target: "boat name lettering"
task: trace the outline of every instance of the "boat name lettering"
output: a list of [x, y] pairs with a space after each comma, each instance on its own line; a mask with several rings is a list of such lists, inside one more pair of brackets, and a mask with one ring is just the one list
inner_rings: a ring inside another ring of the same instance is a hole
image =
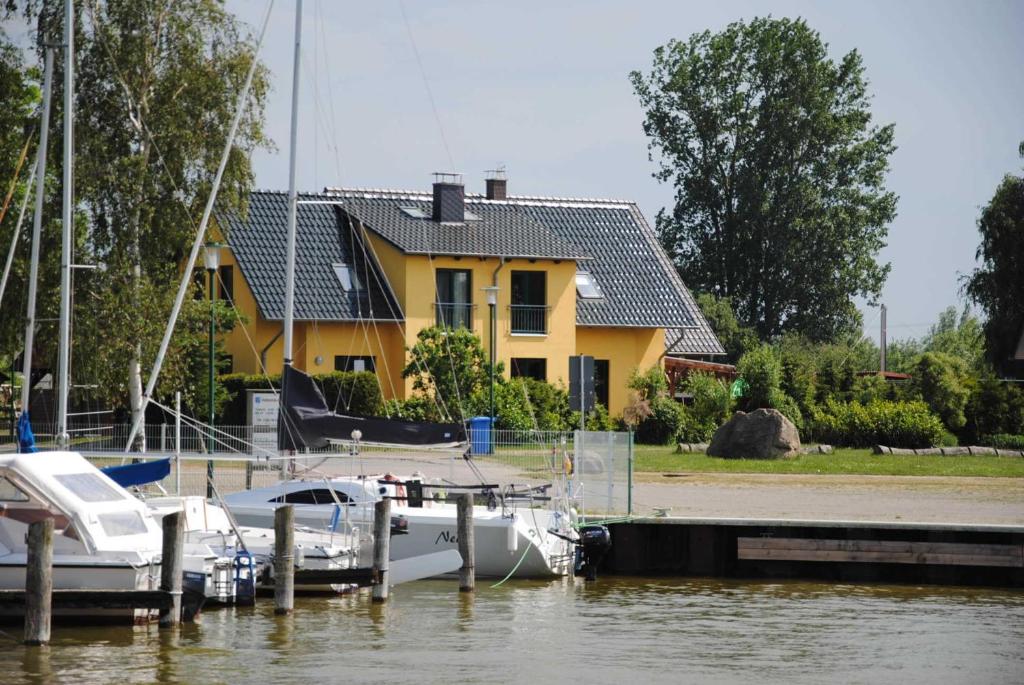
[[435, 545], [439, 544], [442, 542], [450, 544], [457, 543], [458, 539], [457, 534], [451, 531], [445, 530], [440, 533], [435, 541]]

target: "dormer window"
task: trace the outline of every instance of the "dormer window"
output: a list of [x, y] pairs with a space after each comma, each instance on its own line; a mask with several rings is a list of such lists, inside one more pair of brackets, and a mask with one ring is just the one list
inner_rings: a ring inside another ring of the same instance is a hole
[[363, 289], [355, 270], [352, 266], [345, 263], [334, 263], [333, 269], [337, 277], [342, 288], [346, 292]]
[[603, 295], [594, 278], [593, 274], [585, 271], [577, 271], [575, 278], [576, 287], [578, 296], [583, 299], [601, 299]]

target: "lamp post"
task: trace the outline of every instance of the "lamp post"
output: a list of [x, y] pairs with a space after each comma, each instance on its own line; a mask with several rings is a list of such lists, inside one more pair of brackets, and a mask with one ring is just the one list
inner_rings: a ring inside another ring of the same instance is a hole
[[490, 423], [488, 436], [489, 436], [488, 452], [493, 454], [493, 436], [495, 420], [495, 398], [494, 400], [496, 352], [495, 346], [496, 342], [496, 315], [497, 295], [500, 288], [495, 285], [482, 288], [486, 294], [489, 308], [489, 358], [490, 362], [489, 412]]
[[215, 348], [214, 344], [215, 326], [215, 277], [219, 266], [221, 245], [215, 241], [205, 243], [204, 259], [205, 267], [208, 273], [208, 292], [210, 307], [210, 313], [208, 343], [208, 411], [209, 429], [208, 444], [207, 481], [206, 494], [207, 498], [213, 498], [214, 463], [212, 458], [215, 447], [214, 427], [215, 397]]

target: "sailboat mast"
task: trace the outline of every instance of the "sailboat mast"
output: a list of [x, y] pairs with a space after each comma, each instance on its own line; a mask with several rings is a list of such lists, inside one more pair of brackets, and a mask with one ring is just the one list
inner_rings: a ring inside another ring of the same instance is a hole
[[41, 116], [41, 124], [36, 176], [36, 185], [31, 250], [25, 337], [25, 344], [23, 356], [23, 379], [21, 395], [21, 404], [22, 412], [28, 411], [30, 400], [32, 357], [34, 342], [38, 270], [43, 207], [50, 109], [52, 89], [53, 51], [52, 47], [47, 47], [45, 53], [43, 106]]
[[302, 8], [302, 0], [298, 0], [296, 6], [295, 39], [291, 112], [288, 209], [286, 251], [286, 279], [283, 347], [283, 366], [291, 366], [293, 359], [294, 276], [296, 256], [296, 233], [297, 207], [296, 170], [299, 84]]
[[63, 194], [62, 217], [61, 290], [59, 334], [57, 394], [57, 422], [56, 431], [58, 443], [61, 447], [66, 447], [69, 440], [67, 418], [69, 386], [71, 268], [73, 196], [73, 131], [74, 109], [74, 68], [73, 61], [74, 19], [73, 0], [65, 0], [64, 51], [65, 55], [64, 88]]

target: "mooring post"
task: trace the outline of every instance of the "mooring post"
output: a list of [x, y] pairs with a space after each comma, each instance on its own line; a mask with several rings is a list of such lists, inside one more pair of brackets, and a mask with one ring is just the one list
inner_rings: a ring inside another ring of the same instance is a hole
[[474, 557], [475, 551], [473, 513], [473, 495], [469, 493], [464, 493], [458, 496], [457, 505], [457, 532], [459, 552], [463, 560], [463, 564], [459, 571], [459, 592], [473, 592], [475, 588], [475, 564]]
[[160, 628], [172, 627], [180, 623], [182, 619], [183, 553], [184, 546], [185, 516], [183, 511], [167, 514], [162, 521], [162, 549], [160, 589], [170, 594], [171, 601], [169, 606], [160, 610], [159, 623]]
[[275, 614], [284, 615], [292, 613], [294, 606], [294, 510], [293, 505], [287, 504], [276, 508], [274, 522], [275, 538], [274, 583]]
[[390, 518], [391, 499], [383, 499], [375, 503], [374, 515], [374, 540], [373, 567], [376, 572], [377, 583], [372, 587], [372, 601], [377, 602], [385, 602], [388, 596], [390, 541]]
[[51, 517], [30, 524], [28, 534], [28, 546], [26, 570], [26, 586], [24, 636], [26, 645], [37, 646], [48, 644], [50, 639], [52, 599], [52, 570], [54, 522]]

